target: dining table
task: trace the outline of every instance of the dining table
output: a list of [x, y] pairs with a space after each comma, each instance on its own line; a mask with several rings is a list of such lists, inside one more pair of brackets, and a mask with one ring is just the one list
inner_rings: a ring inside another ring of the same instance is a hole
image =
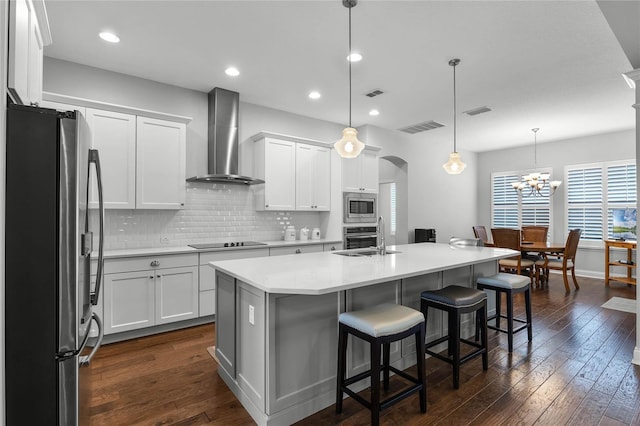
[[[546, 265], [548, 261], [548, 255], [563, 255], [565, 248], [565, 242], [521, 241], [521, 251], [527, 253], [534, 252], [540, 254], [544, 258], [545, 262], [542, 268], [545, 272], [547, 270]], [[536, 267], [536, 286], [542, 286], [547, 279], [546, 273], [540, 275]]]

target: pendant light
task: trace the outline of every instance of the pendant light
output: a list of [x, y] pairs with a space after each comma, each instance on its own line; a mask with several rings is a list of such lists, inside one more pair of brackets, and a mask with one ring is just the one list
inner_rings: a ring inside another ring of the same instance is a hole
[[448, 174], [460, 174], [466, 168], [466, 164], [461, 161], [459, 153], [456, 150], [456, 120], [457, 116], [456, 109], [456, 88], [455, 67], [460, 63], [460, 59], [455, 58], [449, 61], [449, 65], [453, 67], [453, 109], [454, 113], [453, 120], [454, 124], [453, 133], [453, 152], [450, 153], [448, 162], [442, 165], [443, 167]]
[[[344, 158], [354, 158], [358, 156], [366, 145], [357, 139], [357, 130], [353, 128], [351, 123], [352, 105], [352, 93], [351, 60], [348, 60], [349, 64], [349, 125], [343, 130], [341, 139], [334, 143], [334, 147], [340, 156]], [[343, 0], [343, 5], [349, 9], [349, 40], [349, 58], [351, 58], [351, 8], [357, 5], [357, 0]]]
[[545, 187], [548, 186], [550, 190], [550, 195], [554, 194], [556, 189], [560, 186], [562, 182], [557, 180], [552, 181], [549, 173], [545, 172], [537, 172], [537, 132], [541, 129], [537, 128], [530, 129], [534, 132], [534, 172], [530, 173], [522, 177], [523, 181], [517, 182], [512, 182], [512, 185], [515, 190], [521, 193], [527, 186], [530, 190], [529, 193], [524, 195], [538, 195], [543, 196], [542, 192]]

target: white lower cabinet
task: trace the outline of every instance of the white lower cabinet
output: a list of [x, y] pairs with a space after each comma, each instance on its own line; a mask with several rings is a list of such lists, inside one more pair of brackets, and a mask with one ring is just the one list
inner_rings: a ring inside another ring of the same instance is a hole
[[230, 251], [202, 252], [199, 256], [199, 316], [201, 317], [216, 314], [216, 297], [215, 270], [207, 264], [208, 262], [221, 260], [242, 259], [269, 256], [269, 248], [260, 248], [258, 249], [253, 249]]
[[197, 254], [190, 254], [116, 259], [105, 261], [105, 270], [103, 294], [104, 321], [105, 335], [195, 318], [199, 315], [199, 304]]

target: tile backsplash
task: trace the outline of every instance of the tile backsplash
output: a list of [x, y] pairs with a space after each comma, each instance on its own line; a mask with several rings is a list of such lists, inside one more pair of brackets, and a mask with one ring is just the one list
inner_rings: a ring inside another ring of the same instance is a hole
[[[105, 210], [105, 250], [187, 245], [195, 243], [220, 242], [249, 240], [260, 241], [269, 241], [282, 239], [284, 230], [287, 225], [294, 225], [298, 230], [305, 226], [309, 228], [320, 227], [320, 212], [289, 212], [255, 211], [252, 187], [242, 185], [225, 184], [187, 183], [185, 205], [182, 210]], [[91, 210], [91, 222], [97, 225], [98, 211]]]

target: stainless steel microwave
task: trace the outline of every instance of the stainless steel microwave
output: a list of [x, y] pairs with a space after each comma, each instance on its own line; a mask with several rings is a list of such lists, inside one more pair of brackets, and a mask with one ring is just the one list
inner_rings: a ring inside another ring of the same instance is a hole
[[377, 218], [377, 194], [364, 193], [343, 192], [343, 204], [344, 208], [343, 223], [359, 223], [376, 222]]

